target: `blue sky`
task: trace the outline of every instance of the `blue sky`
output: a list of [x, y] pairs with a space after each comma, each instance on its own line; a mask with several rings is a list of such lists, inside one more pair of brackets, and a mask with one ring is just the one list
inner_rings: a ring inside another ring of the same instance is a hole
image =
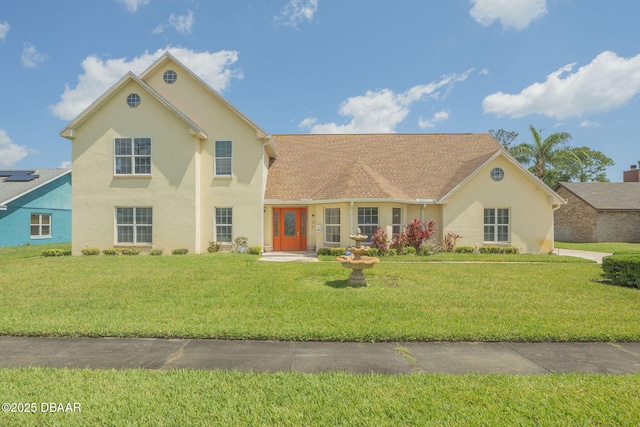
[[70, 164], [71, 142], [58, 135], [67, 123], [128, 71], [141, 72], [166, 50], [171, 52], [268, 133], [365, 133], [378, 132], [423, 133], [483, 132], [501, 128], [519, 133], [518, 142], [531, 142], [529, 124], [543, 130], [543, 137], [556, 132], [570, 132], [573, 146], [586, 146], [603, 152], [616, 162], [607, 172], [612, 181], [621, 181], [622, 171], [640, 160], [640, 140], [637, 126], [640, 110], [640, 25], [640, 2], [633, 0], [404, 0], [395, 2], [375, 0], [254, 0], [250, 1], [168, 0], [27, 0], [0, 0], [0, 168], [51, 168]]

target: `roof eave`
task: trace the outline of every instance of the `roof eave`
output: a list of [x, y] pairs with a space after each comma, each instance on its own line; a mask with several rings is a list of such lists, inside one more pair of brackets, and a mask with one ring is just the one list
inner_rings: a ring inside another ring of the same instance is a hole
[[35, 190], [40, 188], [54, 181], [67, 174], [69, 174], [73, 171], [71, 169], [67, 169], [58, 175], [47, 180], [19, 194], [1, 202], [0, 210], [7, 210], [7, 204], [24, 196]]

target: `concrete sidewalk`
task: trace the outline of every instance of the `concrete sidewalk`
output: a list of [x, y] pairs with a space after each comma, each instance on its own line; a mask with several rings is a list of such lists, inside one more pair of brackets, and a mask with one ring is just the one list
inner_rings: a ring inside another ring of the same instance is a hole
[[141, 368], [146, 369], [217, 369], [259, 372], [298, 372], [307, 373], [333, 371], [365, 373], [406, 374], [414, 372], [460, 374], [469, 373], [542, 374], [557, 372], [573, 372], [619, 374], [640, 373], [640, 343], [514, 343], [510, 342], [488, 343], [465, 342], [361, 343], [207, 340], [179, 339], [73, 338], [41, 338], [0, 336], [0, 368], [12, 368], [33, 366], [67, 368], [111, 369]]
[[587, 251], [578, 250], [562, 249], [554, 249], [558, 256], [570, 256], [588, 259], [594, 261], [599, 264], [602, 264], [603, 257], [608, 256], [613, 254], [607, 253]]

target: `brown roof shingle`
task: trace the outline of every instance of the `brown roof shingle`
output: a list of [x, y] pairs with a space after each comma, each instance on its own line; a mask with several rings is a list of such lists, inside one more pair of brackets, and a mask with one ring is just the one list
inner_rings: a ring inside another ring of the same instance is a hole
[[265, 198], [286, 201], [307, 199], [320, 200], [366, 198], [414, 200], [419, 199], [440, 199], [501, 149], [501, 145], [489, 134], [340, 134], [322, 135], [314, 134], [272, 135], [278, 156], [269, 168]]
[[563, 182], [558, 185], [563, 186], [598, 210], [640, 210], [640, 183], [630, 182]]

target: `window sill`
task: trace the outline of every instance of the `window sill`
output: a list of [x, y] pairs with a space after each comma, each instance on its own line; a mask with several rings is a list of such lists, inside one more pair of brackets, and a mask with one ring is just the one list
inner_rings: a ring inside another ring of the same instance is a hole
[[114, 174], [113, 177], [115, 179], [151, 179], [152, 175], [150, 174]]
[[511, 246], [511, 242], [483, 242], [483, 246]]
[[115, 243], [117, 244], [113, 244], [114, 248], [135, 248], [146, 249], [150, 249], [152, 248], [152, 244], [144, 243], [145, 244], [137, 243]]
[[46, 236], [30, 236], [31, 241], [32, 240], [37, 240], [50, 239], [53, 237], [50, 235]]
[[219, 180], [232, 180], [233, 178], [233, 176], [231, 175], [214, 175], [214, 179]]

